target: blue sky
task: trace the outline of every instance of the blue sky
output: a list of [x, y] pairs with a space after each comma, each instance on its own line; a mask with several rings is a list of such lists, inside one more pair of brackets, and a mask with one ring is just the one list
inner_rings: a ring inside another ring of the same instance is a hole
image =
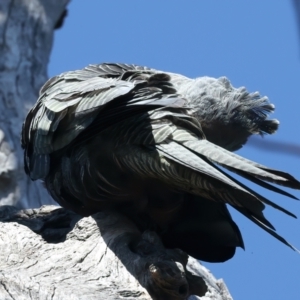
[[[136, 0], [84, 1], [74, 0], [70, 3], [68, 16], [62, 29], [56, 32], [49, 68], [49, 77], [62, 72], [81, 68], [91, 63], [112, 62], [122, 62], [139, 64], [162, 70], [180, 73], [190, 77], [207, 76], [227, 76], [234, 86], [246, 86], [249, 91], [259, 91], [263, 95], [267, 95], [276, 106], [274, 117], [280, 120], [281, 126], [277, 135], [265, 137], [263, 141], [274, 141], [299, 144], [300, 116], [299, 82], [300, 76], [300, 46], [294, 11], [290, 1], [264, 1], [258, 0], [246, 1], [198, 1], [160, 0], [144, 1]], [[233, 217], [241, 230], [247, 251], [239, 250], [233, 259], [223, 264], [205, 264], [217, 278], [223, 278], [234, 299], [254, 300], [300, 299], [300, 255], [283, 245], [240, 215], [233, 211]], [[291, 156], [274, 151], [266, 152], [252, 146], [246, 146], [239, 153], [246, 157], [274, 168], [284, 169], [300, 179], [300, 156]], [[266, 215], [282, 235], [300, 250], [300, 238], [299, 234], [300, 220], [293, 219], [278, 212], [271, 208], [267, 208]], [[264, 195], [292, 211], [300, 217], [300, 202], [263, 191]], [[296, 196], [300, 197], [300, 192], [295, 192]]]

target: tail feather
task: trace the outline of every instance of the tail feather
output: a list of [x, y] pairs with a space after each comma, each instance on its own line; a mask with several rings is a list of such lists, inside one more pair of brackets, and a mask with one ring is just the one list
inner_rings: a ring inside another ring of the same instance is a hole
[[214, 162], [219, 164], [228, 169], [232, 171], [240, 174], [244, 177], [243, 173], [248, 174], [254, 177], [280, 185], [296, 189], [300, 189], [300, 182], [295, 179], [294, 177], [287, 173], [271, 169], [241, 157], [238, 155], [228, 151], [225, 149], [215, 145], [206, 140], [198, 140], [196, 141], [192, 141], [184, 142], [183, 145], [199, 154], [204, 156]]
[[251, 175], [241, 171], [242, 172], [236, 172], [236, 173], [249, 180], [265, 188], [277, 193], [288, 197], [296, 200], [300, 200], [298, 198], [291, 194], [283, 190], [265, 182], [263, 180], [256, 178], [253, 176], [251, 176]]
[[[157, 150], [164, 156], [180, 165], [187, 167], [191, 170], [192, 169], [197, 172], [199, 177], [208, 174], [207, 170], [210, 165], [213, 170], [213, 172], [209, 174], [211, 183], [212, 178], [217, 179], [218, 183], [213, 187], [214, 191], [213, 200], [217, 201], [220, 200], [230, 204], [235, 207], [239, 207], [247, 209], [251, 215], [256, 217], [261, 222], [270, 228], [275, 229], [271, 223], [265, 218], [262, 212], [265, 207], [260, 199], [254, 195], [247, 189], [243, 187], [236, 181], [232, 180], [225, 174], [221, 172], [214, 166], [208, 163], [203, 159], [195, 155], [189, 150], [174, 142], [169, 143], [156, 146]], [[226, 189], [229, 192], [225, 192], [221, 183], [226, 183]], [[197, 190], [189, 191], [192, 193], [197, 194]], [[199, 186], [199, 189], [204, 188]]]
[[288, 242], [281, 236], [274, 231], [274, 229], [270, 228], [265, 224], [255, 217], [247, 212], [245, 209], [238, 207], [234, 207], [234, 208], [249, 219], [264, 230], [281, 242], [289, 247], [295, 251], [299, 252], [300, 254], [299, 250], [292, 245]]
[[245, 207], [251, 211], [256, 217], [262, 219], [271, 227], [268, 221], [264, 219], [262, 212], [265, 207], [263, 203], [248, 191], [217, 170], [214, 166], [209, 164], [203, 159], [181, 145], [174, 142], [155, 145], [156, 151], [152, 149], [136, 147], [132, 145], [121, 149], [119, 154], [116, 153], [116, 161], [119, 166], [127, 168], [142, 176], [150, 177], [160, 180], [177, 189], [190, 193], [201, 196], [214, 201], [218, 201], [224, 203], [228, 203], [234, 206], [238, 206]]
[[[289, 211], [273, 202], [259, 194], [250, 188], [240, 182], [225, 172], [208, 160], [206, 158], [206, 162], [209, 164], [213, 165], [217, 170], [225, 175], [231, 180], [246, 190], [253, 195], [258, 199], [264, 203], [288, 215], [292, 217], [297, 219], [297, 216], [292, 213]], [[299, 200], [296, 197], [288, 193], [287, 193], [289, 197]], [[286, 193], [285, 191], [279, 190], [282, 192]], [[276, 190], [273, 191], [277, 192]]]
[[286, 186], [295, 189], [300, 189], [300, 182], [298, 180], [288, 173], [278, 170], [268, 168], [264, 166], [260, 166], [260, 168], [275, 175], [285, 178], [289, 181], [289, 186]]
[[[203, 174], [203, 169], [197, 164], [201, 159], [201, 164], [204, 163], [214, 168], [214, 175], [218, 174], [218, 178], [221, 178], [220, 173], [230, 181], [225, 182], [232, 188], [238, 186], [240, 191], [247, 192], [242, 196], [239, 194], [231, 192], [230, 196], [235, 199], [229, 199], [228, 203], [245, 216], [277, 239], [294, 250], [299, 251], [285, 240], [285, 239], [275, 232], [275, 228], [264, 216], [262, 212], [265, 206], [256, 205], [264, 203], [277, 209], [292, 217], [297, 218], [295, 215], [282, 207], [260, 195], [218, 168], [209, 160], [204, 156], [199, 156], [199, 152], [185, 148], [174, 142], [167, 143], [169, 144], [156, 145], [156, 147], [161, 154], [177, 163]], [[298, 199], [290, 194], [278, 188], [266, 183], [252, 175], [245, 172], [241, 175], [262, 186], [271, 190], [295, 199]], [[251, 162], [253, 167], [255, 163]], [[240, 158], [236, 154], [235, 157]], [[224, 149], [220, 148], [221, 152]], [[282, 181], [282, 178], [278, 179]]]

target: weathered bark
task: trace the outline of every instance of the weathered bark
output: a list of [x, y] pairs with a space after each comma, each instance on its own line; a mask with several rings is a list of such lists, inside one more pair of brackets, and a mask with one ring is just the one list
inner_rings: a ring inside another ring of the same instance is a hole
[[[87, 218], [83, 218], [67, 210], [53, 206], [46, 206], [38, 209], [19, 211], [15, 208], [10, 206], [2, 206], [0, 210], [0, 245], [0, 299], [120, 299], [124, 297], [128, 299], [186, 299], [190, 294], [205, 295], [200, 299], [230, 300], [231, 298], [222, 280], [217, 280], [202, 266], [193, 258], [188, 258], [186, 254], [179, 250], [166, 250], [154, 233], [148, 232], [141, 234], [129, 220], [116, 213], [99, 213]], [[189, 299], [199, 299], [197, 296]]]
[[0, 0], [0, 7], [0, 204], [18, 205], [20, 207], [38, 207], [42, 204], [54, 203], [43, 188], [37, 183], [33, 183], [24, 175], [23, 166], [23, 152], [20, 146], [20, 137], [21, 127], [27, 112], [35, 103], [40, 88], [47, 79], [47, 67], [52, 46], [54, 26], [62, 14], [69, 0]]

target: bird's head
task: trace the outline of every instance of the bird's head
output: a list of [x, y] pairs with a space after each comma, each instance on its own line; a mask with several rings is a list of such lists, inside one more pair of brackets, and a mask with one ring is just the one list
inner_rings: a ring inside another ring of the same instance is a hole
[[185, 91], [187, 97], [188, 97], [193, 108], [195, 117], [200, 121], [204, 132], [208, 140], [231, 151], [234, 151], [242, 147], [247, 141], [248, 137], [254, 134], [264, 135], [265, 134], [273, 134], [278, 129], [279, 121], [275, 119], [268, 119], [268, 115], [274, 111], [275, 106], [269, 102], [268, 97], [262, 97], [258, 92], [250, 93], [244, 87], [234, 88], [226, 77], [221, 77], [217, 79], [209, 77], [201, 77], [194, 80], [194, 85]]

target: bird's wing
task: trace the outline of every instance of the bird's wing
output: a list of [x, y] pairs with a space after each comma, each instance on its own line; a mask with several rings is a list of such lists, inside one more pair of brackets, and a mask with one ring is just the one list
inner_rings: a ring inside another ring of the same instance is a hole
[[[211, 143], [206, 140], [199, 123], [190, 112], [185, 99], [179, 95], [170, 81], [170, 76], [150, 69], [130, 65], [104, 64], [91, 66], [82, 70], [66, 73], [49, 80], [42, 89], [38, 102], [28, 115], [23, 126], [22, 144], [25, 149], [25, 169], [32, 179], [44, 179], [52, 166], [51, 158], [57, 153], [79, 147], [103, 134], [114, 144], [111, 155], [114, 159], [116, 171], [120, 170], [146, 178], [158, 180], [175, 189], [221, 203], [229, 203], [247, 217], [287, 245], [293, 247], [277, 234], [269, 221], [263, 216], [264, 202], [292, 215], [282, 208], [252, 191], [217, 168], [213, 162], [221, 165], [269, 189], [289, 195], [266, 182], [270, 182], [293, 188], [300, 188], [300, 183], [289, 174], [268, 168], [245, 159]], [[100, 184], [112, 184], [99, 177]], [[99, 184], [95, 181], [94, 188]], [[76, 156], [81, 155], [77, 150]], [[87, 189], [82, 187], [83, 192]], [[67, 171], [62, 170], [61, 174]]]
[[[45, 178], [49, 171], [50, 163], [50, 154], [70, 145], [85, 129], [89, 127], [89, 134], [85, 138], [98, 134], [101, 130], [136, 114], [146, 112], [156, 107], [165, 106], [175, 107], [184, 105], [185, 100], [177, 97], [176, 92], [169, 82], [169, 77], [164, 74], [157, 74], [148, 68], [131, 65], [119, 64], [103, 64], [99, 65], [92, 65], [82, 70], [64, 73], [47, 81], [41, 90], [39, 99], [36, 104], [30, 111], [23, 125], [22, 138], [22, 145], [25, 150], [25, 169], [33, 180]], [[95, 124], [94, 121], [102, 110], [106, 110]]]
[[[142, 176], [154, 178], [164, 182], [176, 189], [197, 195], [211, 200], [230, 204], [247, 217], [282, 242], [294, 249], [291, 245], [275, 232], [273, 226], [263, 215], [264, 203], [272, 206], [294, 217], [294, 215], [281, 207], [251, 190], [216, 167], [213, 162], [217, 163], [271, 190], [293, 197], [293, 196], [281, 190], [266, 183], [266, 181], [300, 190], [300, 182], [290, 175], [286, 173], [268, 168], [264, 166], [245, 159], [213, 144], [201, 137], [201, 131], [194, 128], [194, 120], [190, 116], [172, 112], [163, 108], [150, 114], [147, 127], [152, 124], [151, 130], [144, 131], [140, 128], [146, 128], [146, 121], [139, 120], [139, 125], [127, 146], [115, 153], [117, 164]], [[131, 125], [127, 124], [126, 132], [133, 130], [134, 121]], [[119, 133], [125, 136], [125, 131]]]
[[300, 189], [299, 181], [289, 174], [284, 172], [272, 169], [244, 158], [223, 148], [213, 144], [206, 140], [202, 140], [200, 141], [188, 141], [183, 143], [184, 146], [206, 157], [212, 161], [217, 163], [230, 170], [240, 175], [249, 179], [255, 178], [275, 183], [284, 186], [297, 189]]

